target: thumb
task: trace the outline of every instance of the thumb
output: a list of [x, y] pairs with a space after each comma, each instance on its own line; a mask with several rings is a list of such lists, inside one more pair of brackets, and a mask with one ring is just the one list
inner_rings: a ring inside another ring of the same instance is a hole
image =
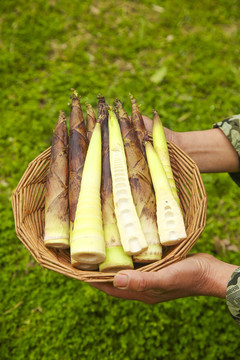
[[158, 286], [159, 278], [158, 273], [154, 272], [148, 273], [149, 272], [144, 272], [133, 270], [129, 270], [127, 271], [122, 271], [116, 274], [113, 283], [114, 286], [120, 289], [127, 290], [137, 291], [141, 292], [150, 289], [159, 287]]

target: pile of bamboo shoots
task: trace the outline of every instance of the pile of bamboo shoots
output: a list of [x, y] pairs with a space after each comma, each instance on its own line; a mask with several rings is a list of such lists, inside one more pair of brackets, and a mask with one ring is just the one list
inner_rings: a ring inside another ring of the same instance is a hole
[[161, 120], [157, 112], [153, 110], [153, 142], [149, 141], [142, 116], [134, 98], [130, 95], [132, 108], [131, 118], [126, 113], [120, 100], [116, 100], [113, 106], [108, 106], [103, 96], [98, 95], [98, 114], [96, 115], [91, 105], [86, 103], [87, 111], [85, 121], [78, 93], [74, 91], [72, 97], [71, 110], [68, 133], [65, 114], [61, 111], [53, 135], [49, 170], [46, 181], [45, 200], [45, 227], [44, 244], [48, 247], [64, 249], [70, 248], [71, 265], [82, 270], [98, 270], [104, 272], [115, 272], [121, 269], [133, 269], [135, 263], [145, 264], [160, 260], [162, 256], [162, 246], [175, 245], [187, 237], [178, 195], [171, 167], [167, 144]]

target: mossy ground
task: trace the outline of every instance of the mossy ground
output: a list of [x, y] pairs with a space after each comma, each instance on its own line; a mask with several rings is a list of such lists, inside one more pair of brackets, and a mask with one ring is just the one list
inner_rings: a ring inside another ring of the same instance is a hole
[[[236, 359], [239, 346], [239, 330], [229, 315], [224, 300], [204, 297], [182, 299], [154, 306], [112, 298], [92, 288], [88, 285], [42, 268], [32, 258], [16, 237], [11, 206], [11, 194], [30, 161], [51, 144], [52, 132], [61, 109], [69, 116], [70, 110], [68, 103], [72, 88], [77, 89], [84, 105], [86, 100], [96, 108], [98, 93], [102, 93], [110, 104], [118, 96], [123, 102], [126, 110], [130, 112], [129, 91], [141, 105], [141, 111], [150, 117], [153, 107], [159, 111], [164, 125], [176, 131], [198, 130], [211, 128], [214, 123], [240, 111], [240, 30], [240, 4], [238, 0], [204, 0], [197, 2], [186, 0], [103, 1], [49, 0], [24, 1], [2, 0], [0, 4], [0, 24], [1, 30], [0, 51], [1, 92], [0, 171], [1, 175], [0, 184], [1, 237], [0, 258], [1, 269], [0, 304], [0, 359], [64, 360], [75, 359], [127, 360], [132, 359], [189, 359]], [[226, 261], [239, 264], [239, 214], [239, 190], [227, 174], [203, 174], [208, 197], [207, 227], [192, 251], [210, 253]], [[218, 253], [215, 243], [227, 239], [236, 246]]]

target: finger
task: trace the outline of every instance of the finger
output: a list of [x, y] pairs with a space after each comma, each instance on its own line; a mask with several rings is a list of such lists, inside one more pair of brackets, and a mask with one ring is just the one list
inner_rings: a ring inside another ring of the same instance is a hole
[[159, 273], [157, 272], [152, 272], [150, 273], [137, 271], [135, 270], [130, 270], [128, 271], [120, 272], [115, 276], [113, 284], [116, 287], [123, 290], [127, 290], [141, 292], [148, 290], [148, 289], [157, 288], [159, 287]]
[[107, 295], [119, 298], [126, 300], [137, 300], [142, 302], [146, 302], [146, 300], [144, 296], [142, 297], [141, 295], [139, 298], [139, 293], [138, 293], [134, 291], [127, 291], [114, 287], [112, 284], [108, 283], [101, 283], [97, 282], [95, 283], [88, 283], [93, 287], [106, 293]]
[[115, 289], [112, 283], [104, 282], [89, 282], [89, 286], [90, 285], [95, 288], [102, 291], [107, 293], [110, 292]]

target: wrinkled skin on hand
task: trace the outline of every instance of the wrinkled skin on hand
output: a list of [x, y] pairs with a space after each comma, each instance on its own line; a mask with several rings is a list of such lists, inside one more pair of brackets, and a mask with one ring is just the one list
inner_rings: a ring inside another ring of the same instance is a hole
[[185, 259], [164, 268], [155, 272], [143, 272], [136, 270], [128, 270], [120, 271], [115, 277], [113, 283], [91, 283], [91, 285], [109, 295], [123, 299], [136, 300], [149, 304], [153, 304], [185, 297], [200, 295], [209, 295], [224, 298], [228, 281], [234, 269], [234, 265], [227, 264], [217, 259], [210, 255], [200, 253], [189, 256]]

